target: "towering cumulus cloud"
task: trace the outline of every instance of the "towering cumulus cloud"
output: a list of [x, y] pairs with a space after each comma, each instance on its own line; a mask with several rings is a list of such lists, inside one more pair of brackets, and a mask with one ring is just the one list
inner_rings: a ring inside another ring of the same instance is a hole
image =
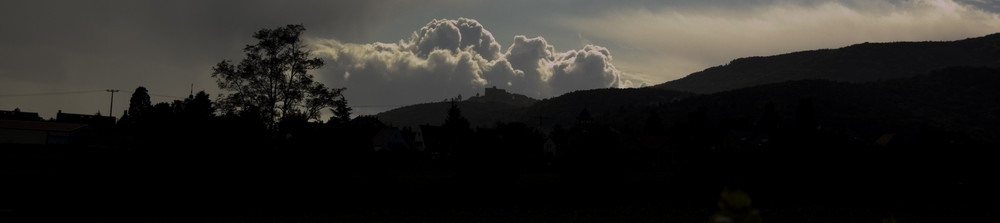
[[485, 87], [495, 86], [537, 98], [553, 97], [572, 90], [615, 87], [627, 87], [628, 83], [622, 81], [621, 74], [612, 63], [612, 56], [606, 48], [587, 44], [583, 49], [559, 52], [542, 37], [529, 38], [524, 36], [515, 36], [512, 45], [503, 52], [491, 33], [476, 20], [461, 18], [455, 20], [434, 20], [413, 33], [411, 37], [395, 43], [373, 43], [363, 44], [343, 43], [336, 40], [315, 38], [310, 40], [315, 49], [314, 53], [327, 60], [328, 64], [321, 72], [320, 79], [334, 85], [348, 86], [347, 96], [362, 104], [382, 104], [399, 105], [435, 101], [457, 96], [475, 94]]

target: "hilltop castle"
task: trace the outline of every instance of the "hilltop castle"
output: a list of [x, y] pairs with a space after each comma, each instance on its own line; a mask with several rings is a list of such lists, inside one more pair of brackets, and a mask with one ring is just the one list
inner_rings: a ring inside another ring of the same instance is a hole
[[518, 106], [529, 106], [538, 100], [522, 95], [507, 92], [505, 89], [496, 88], [498, 87], [494, 86], [493, 87], [485, 88], [484, 94], [480, 97], [479, 95], [469, 98], [469, 101], [480, 102], [492, 102], [508, 104]]

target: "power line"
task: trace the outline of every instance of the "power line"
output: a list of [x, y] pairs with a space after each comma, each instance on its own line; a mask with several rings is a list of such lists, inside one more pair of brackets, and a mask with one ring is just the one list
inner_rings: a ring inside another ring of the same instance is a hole
[[153, 96], [161, 97], [172, 98], [181, 99], [185, 99], [188, 97], [182, 97], [166, 95], [156, 94], [151, 94], [147, 93], [148, 95]]
[[0, 97], [16, 97], [37, 96], [44, 96], [59, 95], [76, 94], [93, 93], [100, 92], [104, 92], [107, 90], [88, 90], [86, 91], [74, 91], [54, 92], [34, 93], [12, 94], [8, 94], [0, 95]]
[[362, 107], [366, 108], [373, 107], [393, 107], [404, 106], [411, 105], [409, 104], [393, 104], [375, 105], [350, 105], [350, 104], [347, 106], [352, 107]]
[[[19, 97], [42, 96], [66, 95], [77, 94], [82, 94], [102, 92], [108, 92], [108, 90], [87, 90], [83, 91], [72, 91], [50, 92], [32, 93], [10, 94], [4, 94], [0, 95], [0, 97]], [[188, 97], [173, 96], [169, 95], [155, 94], [147, 94], [153, 96], [171, 98], [184, 99]], [[123, 92], [134, 93], [134, 91], [122, 90]]]
[[[105, 90], [96, 90], [74, 91], [50, 92], [33, 93], [11, 94], [4, 94], [0, 95], [0, 97], [18, 97], [41, 96], [66, 95], [75, 94], [82, 94], [102, 92], [109, 92], [106, 88]], [[362, 108], [375, 108], [396, 107], [407, 106], [412, 104], [371, 104], [367, 105], [350, 105], [351, 107]], [[189, 97], [176, 96], [159, 94], [146, 93], [151, 96], [168, 98], [181, 99], [185, 99]], [[134, 93], [134, 91], [126, 90], [120, 90], [123, 92]]]
[[[188, 97], [183, 97], [167, 95], [157, 94], [152, 94], [147, 92], [147, 95], [152, 96], [161, 97], [172, 98], [181, 99], [185, 99]], [[131, 93], [135, 93], [134, 91], [128, 90], [122, 90], [125, 92]]]

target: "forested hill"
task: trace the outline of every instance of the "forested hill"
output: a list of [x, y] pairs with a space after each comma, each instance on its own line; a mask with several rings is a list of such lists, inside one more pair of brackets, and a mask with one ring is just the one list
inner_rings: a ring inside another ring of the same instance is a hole
[[[769, 84], [723, 92], [702, 95], [652, 88], [626, 89], [600, 89], [576, 91], [553, 98], [541, 100], [525, 107], [502, 103], [467, 100], [456, 103], [473, 127], [493, 127], [498, 123], [518, 122], [547, 129], [556, 125], [573, 126], [584, 109], [595, 122], [625, 132], [640, 132], [648, 123], [650, 112], [656, 112], [662, 121], [659, 125], [682, 133], [692, 123], [691, 116], [701, 113], [714, 133], [722, 134], [731, 130], [746, 132], [759, 131], [762, 125], [772, 125], [789, 133], [799, 131], [802, 126], [813, 126], [839, 140], [871, 143], [887, 134], [893, 135], [893, 143], [909, 144], [929, 142], [997, 143], [1000, 130], [1000, 119], [996, 115], [1000, 110], [1000, 75], [1000, 69], [980, 67], [951, 67], [909, 77], [863, 83], [856, 83], [826, 80], [803, 80]], [[440, 125], [444, 122], [450, 103], [440, 102], [408, 106], [379, 114], [378, 118], [385, 123], [401, 127], [425, 124]], [[772, 123], [762, 123], [769, 103], [774, 109]], [[810, 123], [802, 123], [801, 113], [804, 106], [812, 111]]]
[[[691, 115], [700, 111], [718, 130], [739, 129], [750, 131], [763, 125], [773, 125], [784, 131], [800, 131], [803, 124], [844, 140], [855, 140], [870, 143], [887, 134], [892, 134], [894, 143], [913, 144], [931, 141], [942, 142], [989, 144], [1000, 142], [1000, 118], [996, 115], [1000, 110], [1000, 88], [995, 87], [1000, 83], [1000, 69], [976, 67], [953, 67], [905, 78], [864, 83], [839, 82], [826, 80], [804, 80], [765, 85], [693, 97], [658, 108], [665, 125], [677, 127], [690, 122]], [[773, 105], [774, 123], [764, 123], [768, 103]], [[810, 123], [802, 123], [803, 108], [808, 108]], [[636, 111], [630, 116], [645, 116], [647, 112]], [[611, 120], [603, 122], [613, 123], [617, 121]]]
[[548, 127], [556, 125], [570, 126], [576, 122], [579, 115], [586, 109], [594, 119], [613, 120], [620, 123], [643, 123], [644, 117], [625, 115], [635, 113], [646, 114], [650, 109], [669, 106], [673, 103], [695, 96], [690, 93], [659, 89], [646, 87], [647, 88], [619, 89], [598, 89], [575, 91], [553, 98], [542, 100], [530, 107], [526, 108], [521, 116], [521, 121], [533, 124], [537, 123], [542, 127]]
[[[583, 109], [587, 109], [596, 116], [605, 116], [618, 113], [625, 110], [637, 110], [664, 105], [693, 95], [687, 93], [651, 88], [639, 88], [637, 89], [599, 89], [575, 91], [556, 97], [527, 103], [520, 95], [512, 94], [518, 103], [499, 101], [485, 97], [474, 97], [457, 103], [462, 115], [468, 119], [472, 127], [494, 127], [497, 123], [516, 122], [521, 122], [534, 126], [539, 125], [547, 127], [557, 124], [568, 125], [572, 124]], [[446, 112], [450, 106], [450, 102], [438, 102], [406, 106], [381, 113], [377, 115], [380, 120], [388, 124], [402, 127], [407, 126], [411, 127], [423, 124], [440, 125], [445, 121]]]
[[[450, 107], [450, 102], [437, 102], [433, 103], [428, 103], [411, 105], [383, 112], [376, 115], [378, 119], [387, 124], [399, 127], [416, 127], [424, 124], [437, 126], [442, 124], [446, 118], [447, 112]], [[523, 108], [512, 104], [484, 101], [466, 101], [456, 102], [461, 114], [468, 120], [472, 127], [481, 127], [492, 126], [499, 122], [508, 122], [515, 121]]]
[[450, 107], [452, 101], [456, 102], [462, 113], [468, 120], [473, 127], [480, 126], [491, 126], [498, 122], [508, 122], [515, 121], [519, 116], [521, 110], [536, 103], [538, 100], [523, 95], [512, 93], [495, 87], [486, 88], [484, 94], [475, 96], [464, 100], [457, 98], [441, 102], [410, 105], [377, 114], [379, 119], [389, 124], [402, 127], [414, 127], [425, 124], [434, 125], [440, 125], [445, 119], [445, 113]]
[[[996, 87], [1000, 81], [1000, 33], [987, 36], [949, 42], [864, 43], [838, 49], [807, 51], [774, 56], [737, 59], [729, 64], [708, 69], [678, 80], [651, 87], [635, 89], [599, 89], [575, 91], [553, 98], [537, 100], [503, 94], [507, 102], [477, 98], [457, 102], [458, 107], [473, 127], [493, 127], [498, 123], [519, 122], [545, 130], [556, 125], [573, 126], [585, 109], [594, 121], [623, 132], [640, 132], [651, 113], [658, 113], [664, 127], [682, 129], [691, 122], [691, 115], [703, 115], [711, 119], [717, 131], [725, 132], [733, 128], [748, 131], [758, 124], [767, 104], [773, 104], [781, 124], [789, 128], [798, 125], [798, 106], [811, 106], [815, 113], [815, 124], [828, 134], [869, 142], [887, 134], [894, 135], [896, 143], [913, 143], [939, 136], [940, 141], [957, 141], [981, 143], [997, 143], [1000, 121], [995, 115], [1000, 111], [1000, 93]], [[385, 123], [401, 127], [425, 124], [440, 125], [444, 122], [450, 104], [445, 102], [407, 106], [378, 114], [378, 118]]]
[[[691, 115], [700, 112], [711, 121], [714, 131], [725, 132], [729, 129], [752, 131], [762, 125], [766, 104], [772, 104], [776, 118], [771, 124], [786, 131], [794, 131], [801, 126], [801, 106], [809, 106], [814, 113], [812, 125], [843, 140], [856, 140], [870, 143], [886, 134], [893, 134], [895, 143], [911, 144], [929, 140], [983, 143], [997, 143], [1000, 130], [1000, 119], [996, 115], [1000, 110], [1000, 76], [1000, 69], [976, 67], [950, 67], [910, 77], [864, 83], [855, 83], [824, 80], [803, 80], [769, 84], [717, 93], [701, 95], [651, 88], [627, 89], [600, 89], [576, 91], [553, 98], [541, 100], [527, 107], [520, 107], [502, 103], [467, 100], [457, 103], [464, 117], [468, 119], [473, 127], [494, 127], [497, 123], [520, 122], [545, 129], [556, 125], [573, 126], [585, 108], [595, 122], [626, 132], [640, 131], [648, 120], [650, 112], [658, 113], [664, 127], [680, 130], [691, 121]], [[401, 127], [425, 124], [440, 125], [444, 122], [450, 103], [440, 102], [408, 106], [379, 114], [378, 118], [386, 123]]]
[[797, 52], [772, 56], [740, 58], [736, 59], [725, 65], [718, 66], [690, 74], [686, 77], [654, 86], [657, 88], [698, 93], [712, 93], [749, 87], [764, 84], [807, 79], [819, 79], [852, 82], [865, 82], [898, 78], [924, 74], [933, 70], [956, 66], [1000, 67], [1000, 33], [980, 37], [946, 42], [904, 42], [882, 43], [863, 43], [837, 49], [825, 49]]

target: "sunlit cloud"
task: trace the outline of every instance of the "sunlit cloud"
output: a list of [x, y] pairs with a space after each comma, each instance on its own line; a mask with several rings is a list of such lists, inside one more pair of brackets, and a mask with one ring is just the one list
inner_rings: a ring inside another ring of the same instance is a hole
[[346, 43], [333, 39], [314, 37], [309, 40], [315, 48], [314, 53], [327, 61], [327, 65], [317, 75], [322, 81], [348, 87], [347, 96], [361, 103], [376, 103], [402, 105], [438, 101], [459, 95], [470, 96], [482, 91], [485, 87], [495, 86], [536, 98], [547, 98], [575, 90], [615, 87], [630, 87], [632, 82], [622, 80], [620, 71], [613, 65], [611, 52], [606, 48], [594, 45], [586, 45], [582, 49], [559, 51], [542, 37], [515, 36], [513, 42], [505, 51], [484, 26], [474, 19], [461, 18], [454, 20], [448, 19], [434, 20], [416, 31], [409, 38], [393, 43]]

